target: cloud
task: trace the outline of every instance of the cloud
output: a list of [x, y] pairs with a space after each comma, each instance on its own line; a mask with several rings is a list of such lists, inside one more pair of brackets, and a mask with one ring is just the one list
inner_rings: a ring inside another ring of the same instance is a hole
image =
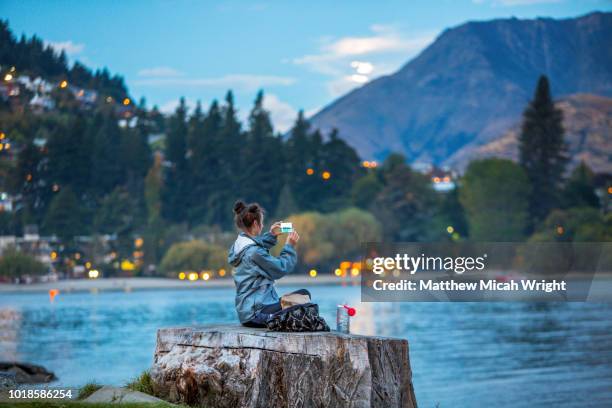
[[157, 77], [155, 78], [164, 77], [178, 77], [183, 75], [183, 73], [173, 68], [165, 66], [159, 66], [155, 67], [143, 69], [138, 72], [138, 76], [145, 77]]
[[162, 77], [141, 79], [134, 81], [134, 84], [142, 86], [152, 86], [156, 87], [167, 86], [210, 87], [214, 87], [237, 89], [247, 91], [251, 91], [266, 87], [275, 86], [288, 86], [295, 83], [295, 79], [290, 77], [267, 75], [235, 74], [229, 74], [220, 77], [204, 78], [172, 77], [166, 78]]
[[265, 94], [264, 96], [263, 105], [266, 110], [270, 111], [271, 118], [276, 130], [283, 133], [290, 129], [293, 125], [297, 116], [297, 110], [287, 103], [281, 100], [275, 94]]
[[85, 49], [85, 45], [81, 43], [75, 43], [69, 40], [68, 41], [58, 42], [46, 42], [46, 45], [51, 46], [55, 51], [59, 52], [64, 51], [68, 56], [73, 55], [81, 53]]
[[[180, 102], [180, 99], [176, 98], [178, 99], [173, 99], [166, 102], [158, 106], [159, 111], [165, 114], [170, 114], [174, 113]], [[185, 103], [188, 109], [188, 111], [192, 111], [195, 107], [197, 103], [196, 99], [186, 98]], [[203, 103], [202, 108], [204, 111], [208, 109]]]
[[424, 32], [414, 35], [406, 35], [393, 25], [384, 25], [376, 24], [369, 27], [370, 35], [364, 36], [349, 36], [338, 38], [325, 37], [321, 39], [318, 53], [304, 55], [290, 60], [293, 64], [303, 66], [317, 73], [331, 77], [327, 84], [327, 88], [331, 96], [338, 96], [357, 86], [365, 83], [374, 78], [394, 71], [409, 58], [423, 49], [432, 42], [435, 37], [435, 32]]

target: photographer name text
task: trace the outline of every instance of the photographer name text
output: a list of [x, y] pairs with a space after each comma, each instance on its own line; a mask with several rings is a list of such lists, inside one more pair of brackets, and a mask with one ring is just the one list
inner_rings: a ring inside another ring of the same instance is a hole
[[539, 291], [549, 293], [553, 292], [566, 291], [566, 282], [562, 280], [559, 281], [555, 280], [548, 281], [544, 280], [522, 279], [518, 281], [512, 280], [501, 282], [494, 280], [488, 280], [482, 279], [476, 282], [458, 282], [454, 280], [439, 281], [433, 280], [422, 280], [416, 281], [406, 280], [402, 280], [395, 282], [387, 282], [380, 279], [373, 282], [372, 288], [377, 291]]

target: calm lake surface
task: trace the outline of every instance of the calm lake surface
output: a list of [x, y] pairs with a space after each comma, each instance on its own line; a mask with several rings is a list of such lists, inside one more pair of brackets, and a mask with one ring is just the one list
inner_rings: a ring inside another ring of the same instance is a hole
[[[335, 326], [335, 306], [342, 301], [357, 306], [357, 316], [351, 323], [354, 333], [402, 337], [408, 339], [415, 391], [420, 407], [463, 407], [612, 406], [612, 304], [579, 303], [360, 303], [359, 287], [317, 286], [310, 289], [330, 326]], [[60, 294], [52, 304], [46, 294], [0, 294], [0, 360], [16, 360], [40, 364], [55, 372], [60, 380], [52, 386], [78, 386], [90, 380], [105, 384], [121, 385], [151, 365], [157, 328], [168, 326], [235, 322], [232, 289], [172, 290]], [[282, 287], [280, 291], [285, 292], [298, 288]]]

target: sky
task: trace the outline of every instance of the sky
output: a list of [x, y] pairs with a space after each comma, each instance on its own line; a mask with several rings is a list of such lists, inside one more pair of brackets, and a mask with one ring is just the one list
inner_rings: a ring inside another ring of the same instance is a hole
[[445, 29], [469, 21], [511, 17], [526, 18], [545, 17], [560, 18], [573, 17], [597, 10], [612, 11], [612, 0], [384, 0], [379, 1], [343, 0], [274, 1], [116, 0], [77, 1], [67, 0], [0, 0], [0, 18], [7, 19], [15, 35], [37, 35], [57, 48], [65, 50], [71, 61], [77, 60], [92, 68], [106, 67], [123, 76], [133, 98], [145, 97], [148, 106], [157, 105], [162, 111], [171, 112], [183, 96], [191, 107], [199, 100], [205, 108], [215, 99], [222, 99], [229, 88], [233, 90], [241, 117], [247, 117], [258, 89], [265, 90], [264, 106], [270, 110], [276, 130], [285, 131], [290, 127], [300, 108], [309, 116], [350, 90], [380, 76], [394, 72], [425, 48]]

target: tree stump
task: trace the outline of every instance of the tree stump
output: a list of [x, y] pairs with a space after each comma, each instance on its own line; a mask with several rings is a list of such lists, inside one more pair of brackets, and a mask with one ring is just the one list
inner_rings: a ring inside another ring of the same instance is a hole
[[208, 326], [159, 329], [157, 335], [157, 343], [151, 375], [156, 395], [173, 402], [205, 407], [392, 407], [417, 407], [412, 383], [407, 340], [327, 332], [307, 333], [283, 333], [232, 325]]

